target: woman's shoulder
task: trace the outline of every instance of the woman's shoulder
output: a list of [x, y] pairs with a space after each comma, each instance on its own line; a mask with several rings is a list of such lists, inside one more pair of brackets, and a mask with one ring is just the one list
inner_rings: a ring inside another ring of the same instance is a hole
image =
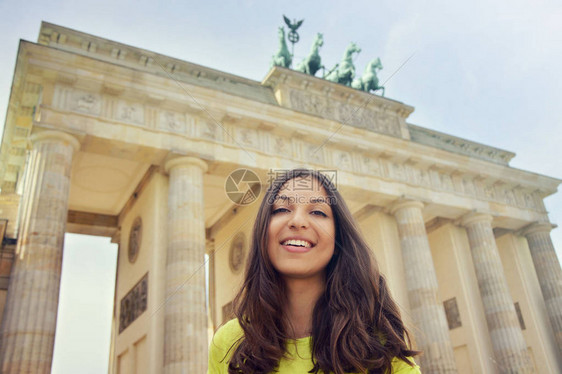
[[[411, 366], [406, 362], [397, 357], [394, 357], [391, 363], [392, 365], [392, 374], [419, 374], [421, 373], [420, 369], [418, 365]], [[412, 362], [416, 363], [415, 362], [412, 358], [407, 358]]]
[[239, 323], [238, 319], [234, 318], [223, 325], [216, 331], [212, 340], [211, 345], [215, 345], [222, 349], [231, 347], [233, 343], [240, 339], [243, 335], [243, 331]]
[[208, 374], [219, 374], [228, 372], [228, 363], [233, 352], [232, 348], [243, 335], [243, 331], [237, 319], [233, 319], [221, 326], [215, 333], [211, 341], [209, 348], [209, 353]]

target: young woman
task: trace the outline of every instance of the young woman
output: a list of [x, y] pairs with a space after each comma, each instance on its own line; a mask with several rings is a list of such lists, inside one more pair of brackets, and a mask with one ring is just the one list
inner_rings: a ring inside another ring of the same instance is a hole
[[421, 353], [410, 348], [410, 339], [383, 277], [379, 272], [371, 251], [362, 238], [350, 212], [335, 186], [321, 173], [304, 169], [298, 169], [283, 174], [271, 184], [261, 204], [254, 226], [251, 246], [243, 285], [233, 303], [236, 318], [223, 325], [215, 334], [209, 350], [209, 373], [345, 373], [421, 373], [411, 357]]

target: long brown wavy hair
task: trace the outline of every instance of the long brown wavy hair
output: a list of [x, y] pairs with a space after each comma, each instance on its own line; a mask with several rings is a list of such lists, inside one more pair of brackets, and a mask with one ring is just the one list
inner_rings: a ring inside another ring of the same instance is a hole
[[319, 372], [341, 374], [348, 372], [371, 373], [391, 373], [391, 359], [396, 357], [412, 365], [408, 358], [421, 353], [412, 349], [409, 334], [402, 321], [398, 307], [392, 298], [385, 280], [379, 271], [371, 250], [362, 237], [351, 214], [342, 197], [330, 180], [320, 172], [306, 169], [294, 169], [280, 174], [268, 189], [259, 209], [253, 229], [252, 241], [243, 284], [234, 301], [234, 312], [245, 335], [230, 348], [234, 350], [229, 365], [229, 373], [268, 373], [274, 371], [285, 352], [286, 342], [291, 338], [287, 331], [288, 322], [283, 311], [287, 301], [284, 282], [270, 261], [267, 250], [268, 232], [273, 203], [283, 185], [293, 178], [313, 177], [324, 187], [333, 213], [336, 231], [334, 255], [326, 267], [326, 288], [314, 307], [311, 346], [313, 368], [310, 373]]

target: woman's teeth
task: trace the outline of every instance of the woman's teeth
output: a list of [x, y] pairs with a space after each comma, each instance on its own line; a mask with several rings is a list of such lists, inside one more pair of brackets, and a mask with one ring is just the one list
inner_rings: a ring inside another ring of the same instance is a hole
[[303, 240], [297, 240], [291, 239], [283, 242], [282, 245], [287, 245], [303, 247], [309, 248], [313, 246], [312, 245], [310, 242]]

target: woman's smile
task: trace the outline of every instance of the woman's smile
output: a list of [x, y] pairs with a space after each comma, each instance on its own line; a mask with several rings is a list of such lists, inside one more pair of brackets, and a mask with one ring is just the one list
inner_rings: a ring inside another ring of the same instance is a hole
[[296, 239], [291, 239], [283, 241], [280, 243], [287, 251], [295, 253], [301, 253], [306, 252], [312, 249], [314, 245], [310, 242], [306, 240]]

